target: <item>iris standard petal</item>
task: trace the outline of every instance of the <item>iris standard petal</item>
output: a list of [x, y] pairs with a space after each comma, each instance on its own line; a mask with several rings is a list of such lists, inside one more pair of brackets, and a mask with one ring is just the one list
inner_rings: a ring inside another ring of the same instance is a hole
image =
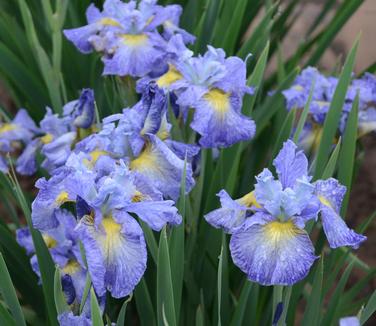
[[288, 187], [292, 188], [295, 184], [297, 179], [301, 179], [302, 177], [307, 176], [308, 170], [308, 161], [306, 157], [302, 151], [297, 151], [297, 146], [290, 139], [284, 143], [283, 147], [273, 162], [280, 180], [284, 189]]
[[246, 224], [232, 235], [230, 243], [230, 249], [233, 261], [243, 272], [245, 272], [250, 280], [265, 285], [291, 285], [306, 277], [313, 263], [317, 257], [314, 254], [314, 248], [310, 239], [305, 231], [296, 227], [291, 220], [283, 223], [276, 221], [269, 222], [263, 225], [252, 223], [250, 218], [250, 223]]

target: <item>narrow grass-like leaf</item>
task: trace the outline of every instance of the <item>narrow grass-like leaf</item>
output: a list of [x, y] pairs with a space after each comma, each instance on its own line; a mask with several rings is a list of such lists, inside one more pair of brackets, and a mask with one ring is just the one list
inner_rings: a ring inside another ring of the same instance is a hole
[[153, 232], [148, 225], [144, 222], [140, 220], [139, 221], [143, 230], [147, 245], [150, 253], [155, 264], [157, 264], [158, 256], [158, 246]]
[[1, 301], [0, 302], [0, 323], [1, 325], [12, 326], [17, 326], [16, 322], [8, 311], [3, 305]]
[[218, 270], [217, 277], [217, 297], [218, 295], [217, 301], [218, 309], [217, 307], [218, 315], [218, 321], [217, 325], [220, 326], [221, 326], [221, 313], [222, 293], [222, 284], [223, 264], [223, 247], [222, 245], [221, 252], [219, 258]]
[[203, 308], [199, 305], [196, 312], [196, 321], [195, 325], [198, 326], [204, 326], [204, 315]]
[[319, 178], [323, 173], [330, 151], [334, 137], [337, 131], [348, 86], [351, 80], [357, 50], [359, 42], [359, 36], [355, 42], [347, 58], [339, 79], [329, 110], [324, 123], [322, 139], [318, 151], [315, 173], [315, 179]]
[[22, 325], [26, 326], [25, 320], [15, 290], [10, 276], [2, 254], [0, 252], [0, 273], [1, 277], [0, 288], [2, 296], [9, 308], [17, 324], [18, 325], [22, 326]]
[[372, 315], [376, 310], [376, 291], [374, 291], [372, 295], [368, 301], [367, 304], [363, 310], [360, 317], [360, 322], [362, 326]]
[[342, 140], [340, 137], [331, 155], [323, 173], [321, 177], [321, 179], [327, 179], [333, 176], [334, 174], [337, 163], [338, 157], [339, 155], [342, 142]]
[[174, 296], [173, 285], [171, 275], [171, 266], [170, 261], [168, 244], [166, 231], [166, 227], [164, 227], [161, 233], [160, 238], [158, 255], [157, 274], [157, 302], [158, 324], [160, 326], [164, 326], [164, 320], [163, 311], [169, 326], [173, 326], [176, 325], [176, 316], [174, 302]]
[[124, 326], [125, 324], [126, 309], [129, 302], [132, 300], [133, 294], [131, 293], [128, 298], [129, 299], [125, 300], [120, 311], [117, 319], [116, 326]]
[[233, 50], [238, 37], [241, 26], [242, 19], [244, 14], [245, 14], [245, 10], [248, 0], [239, 0], [236, 2], [236, 6], [232, 14], [232, 18], [229, 25], [228, 24], [226, 32], [223, 38], [223, 42], [222, 46], [228, 54], [229, 53], [233, 53]]
[[244, 321], [245, 313], [247, 306], [248, 299], [252, 290], [253, 285], [250, 281], [246, 280], [243, 286], [238, 303], [237, 304], [232, 318], [231, 325], [231, 326], [235, 326], [242, 325], [243, 321]]
[[257, 127], [256, 134], [259, 135], [267, 125], [271, 118], [276, 112], [280, 107], [284, 105], [284, 98], [280, 92], [283, 90], [288, 88], [295, 78], [299, 71], [296, 67], [277, 88], [272, 96], [267, 97], [263, 103], [258, 109], [254, 111], [253, 116]]
[[295, 116], [296, 110], [290, 110], [287, 115], [282, 125], [275, 143], [272, 157], [276, 157], [276, 156], [282, 147], [283, 143], [288, 139], [292, 132], [293, 126], [295, 120]]
[[277, 325], [280, 326], [286, 325], [286, 323], [287, 313], [289, 309], [289, 305], [291, 297], [292, 290], [292, 286], [287, 286], [289, 287], [285, 287], [285, 289], [283, 299], [283, 309], [282, 314], [279, 321]]
[[138, 314], [140, 318], [141, 324], [143, 326], [155, 326], [156, 324], [155, 314], [147, 285], [144, 277], [136, 287], [134, 292], [135, 296]]
[[95, 326], [104, 326], [104, 324], [102, 318], [102, 313], [100, 308], [93, 288], [92, 287], [90, 292], [91, 294], [90, 298], [91, 312], [91, 317], [92, 325]]
[[326, 49], [343, 26], [348, 20], [356, 11], [365, 0], [349, 0], [342, 3], [342, 7], [337, 11], [337, 14], [329, 24], [324, 28], [318, 41], [317, 40], [317, 45], [314, 51], [307, 62], [307, 66], [311, 66], [316, 65]]
[[85, 283], [85, 285], [81, 301], [80, 306], [80, 310], [79, 308], [80, 315], [82, 312], [84, 307], [91, 289], [91, 280], [90, 273], [87, 273]]
[[220, 5], [221, 1], [217, 0], [208, 0], [209, 2], [208, 6], [204, 14], [201, 18], [200, 27], [199, 31], [197, 34], [196, 51], [200, 53], [206, 49], [207, 44], [210, 44], [213, 36], [213, 32], [216, 21], [219, 14]]
[[185, 226], [186, 204], [186, 172], [187, 162], [185, 158], [183, 172], [181, 181], [180, 194], [178, 205], [179, 212], [182, 217], [182, 223], [172, 229], [171, 234], [169, 241], [170, 254], [171, 260], [171, 272], [174, 294], [175, 308], [176, 316], [176, 320], [179, 321], [180, 313], [181, 300], [183, 284], [184, 265], [185, 257]]
[[346, 269], [342, 275], [340, 280], [335, 290], [330, 299], [329, 304], [323, 319], [321, 323], [323, 325], [331, 325], [336, 314], [338, 306], [339, 301], [349, 277], [351, 272], [353, 268], [353, 264], [352, 263], [348, 265]]
[[321, 307], [321, 301], [323, 276], [324, 264], [324, 259], [322, 255], [316, 269], [312, 285], [312, 289], [307, 302], [306, 307], [303, 318], [302, 325], [319, 325], [321, 312], [320, 313]]
[[56, 266], [54, 280], [54, 299], [57, 312], [59, 314], [69, 310], [64, 294], [62, 290], [61, 277], [60, 271], [58, 266]]
[[305, 124], [309, 111], [312, 99], [312, 97], [315, 85], [315, 79], [312, 83], [310, 90], [308, 99], [305, 105], [298, 122], [295, 133], [294, 134], [293, 141], [297, 144], [299, 140], [299, 138]]
[[339, 181], [342, 185], [346, 186], [348, 190], [345, 195], [342, 205], [341, 212], [341, 216], [345, 216], [351, 188], [352, 182], [356, 149], [356, 145], [358, 130], [358, 115], [359, 97], [358, 93], [353, 103], [352, 108], [347, 121], [345, 130], [343, 138], [343, 144], [341, 148], [338, 165], [338, 173], [337, 177]]

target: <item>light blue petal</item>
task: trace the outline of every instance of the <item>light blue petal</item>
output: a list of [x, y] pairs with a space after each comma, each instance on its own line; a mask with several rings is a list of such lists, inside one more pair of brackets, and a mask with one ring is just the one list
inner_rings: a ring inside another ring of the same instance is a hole
[[121, 211], [114, 211], [113, 216], [104, 218], [97, 229], [89, 218], [84, 218], [79, 225], [78, 230], [86, 253], [89, 270], [96, 292], [101, 296], [108, 290], [114, 298], [120, 298], [129, 295], [140, 280], [146, 268], [146, 263], [147, 257], [146, 246], [142, 230], [136, 221], [126, 213]]
[[[306, 277], [313, 263], [317, 257], [314, 254], [314, 248], [310, 239], [305, 231], [296, 227], [291, 221], [284, 223], [273, 221], [263, 225], [257, 224], [247, 223], [232, 235], [230, 243], [230, 249], [233, 261], [247, 276], [251, 281], [256, 282], [262, 285], [292, 285]], [[252, 217], [248, 220], [252, 221]]]
[[341, 318], [339, 322], [339, 326], [360, 326], [360, 322], [358, 318], [359, 317], [354, 316], [350, 316], [352, 317], [347, 317]]
[[246, 218], [247, 208], [231, 198], [225, 190], [221, 190], [217, 195], [220, 199], [221, 204], [221, 208], [213, 210], [213, 211], [205, 215], [204, 217], [208, 223], [217, 228], [223, 228], [226, 233], [231, 233], [239, 227], [244, 222]]
[[275, 159], [273, 163], [275, 167], [280, 180], [284, 189], [288, 187], [293, 188], [297, 179], [307, 176], [308, 166], [308, 161], [302, 150], [297, 152], [296, 153], [297, 147], [290, 139], [284, 143], [283, 147]]
[[277, 180], [275, 180], [272, 174], [268, 169], [264, 169], [256, 178], [257, 182], [255, 186], [255, 195], [257, 202], [263, 206], [271, 215], [276, 217], [281, 214], [281, 209], [283, 197], [284, 196], [281, 183]]
[[176, 204], [171, 200], [161, 201], [143, 201], [129, 204], [126, 207], [127, 212], [135, 213], [138, 217], [149, 225], [154, 231], [159, 231], [168, 223], [172, 225], [177, 225], [181, 223], [182, 217], [178, 213], [177, 208], [172, 205]]

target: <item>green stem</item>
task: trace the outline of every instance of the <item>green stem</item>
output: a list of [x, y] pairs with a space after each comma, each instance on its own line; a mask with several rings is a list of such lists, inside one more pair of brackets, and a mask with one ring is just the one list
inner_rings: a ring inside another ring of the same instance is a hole
[[282, 302], [282, 300], [283, 286], [277, 285], [276, 284], [273, 288], [273, 304], [272, 317], [272, 321], [273, 321], [275, 314], [278, 303]]

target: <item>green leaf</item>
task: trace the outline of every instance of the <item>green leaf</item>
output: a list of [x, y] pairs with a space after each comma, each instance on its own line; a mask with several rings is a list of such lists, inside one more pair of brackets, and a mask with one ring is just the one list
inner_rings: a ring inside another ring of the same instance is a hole
[[318, 179], [322, 174], [326, 165], [334, 137], [337, 131], [347, 90], [351, 80], [357, 50], [359, 42], [359, 36], [355, 42], [347, 58], [339, 79], [329, 110], [324, 123], [323, 132], [321, 142], [318, 151], [315, 173], [315, 179]]
[[219, 258], [218, 270], [217, 277], [217, 291], [218, 299], [217, 297], [218, 313], [218, 326], [221, 326], [221, 312], [222, 292], [222, 284], [223, 264], [223, 247], [222, 245], [221, 252]]
[[340, 152], [338, 168], [338, 173], [337, 177], [339, 182], [347, 188], [348, 190], [345, 195], [342, 205], [341, 212], [341, 216], [345, 216], [347, 205], [349, 198], [350, 190], [352, 185], [352, 181], [356, 149], [356, 145], [358, 130], [358, 115], [359, 97], [358, 93], [353, 103], [351, 111], [349, 115], [344, 134], [343, 139], [343, 144]]
[[185, 158], [183, 172], [181, 181], [180, 194], [178, 205], [177, 204], [179, 212], [182, 217], [182, 223], [172, 228], [169, 243], [171, 262], [171, 274], [173, 286], [175, 304], [176, 320], [179, 321], [180, 310], [182, 293], [183, 283], [184, 266], [185, 256], [185, 229], [186, 207], [186, 171], [187, 163]]
[[15, 321], [12, 317], [10, 313], [8, 311], [3, 305], [1, 301], [0, 304], [0, 324], [2, 325], [17, 326], [16, 322]]
[[[84, 290], [81, 301], [80, 306], [80, 310], [79, 308], [80, 315], [82, 312], [84, 307], [91, 288], [91, 280], [90, 273], [87, 273], [86, 277]], [[86, 258], [85, 256], [85, 260], [86, 262]], [[86, 263], [85, 264], [86, 266]]]
[[321, 179], [327, 179], [333, 176], [334, 174], [337, 163], [338, 157], [339, 155], [342, 142], [341, 138], [340, 137], [331, 155], [323, 173], [321, 177]]
[[196, 48], [196, 52], [202, 53], [206, 49], [207, 45], [211, 43], [213, 35], [215, 24], [218, 18], [220, 5], [221, 1], [217, 0], [208, 0], [209, 2], [206, 10], [201, 18], [200, 24], [200, 28], [197, 34]]
[[282, 147], [283, 143], [288, 139], [291, 134], [293, 127], [294, 122], [295, 120], [295, 116], [296, 110], [290, 110], [287, 115], [282, 125], [280, 130], [276, 141], [274, 146], [273, 153], [272, 157], [276, 157], [276, 156]]
[[239, 0], [236, 2], [236, 6], [232, 14], [232, 18], [229, 25], [227, 27], [223, 40], [222, 46], [227, 53], [233, 53], [233, 50], [237, 40], [241, 26], [242, 19], [245, 12], [246, 7], [248, 0]]
[[299, 119], [298, 124], [296, 128], [296, 130], [294, 134], [293, 141], [297, 144], [299, 140], [299, 138], [305, 124], [309, 111], [309, 110], [312, 100], [313, 93], [315, 85], [315, 79], [312, 83], [310, 90], [308, 99], [306, 103]]
[[201, 306], [202, 305], [199, 305], [196, 311], [196, 321], [195, 325], [198, 326], [204, 326], [204, 315], [203, 310]]
[[143, 326], [152, 326], [156, 325], [154, 311], [148, 288], [144, 278], [140, 282], [136, 287], [134, 292], [135, 294], [136, 303], [138, 314], [140, 318], [141, 324]]
[[250, 281], [246, 280], [241, 292], [239, 300], [235, 308], [235, 310], [232, 318], [231, 325], [232, 326], [242, 325], [243, 322], [245, 318], [245, 313], [247, 306], [248, 299], [252, 290], [253, 285]]
[[102, 317], [102, 313], [100, 308], [93, 288], [92, 287], [90, 291], [91, 295], [90, 299], [91, 311], [91, 315], [92, 325], [95, 326], [104, 326], [103, 320]]
[[1, 277], [0, 288], [2, 296], [9, 308], [17, 325], [22, 325], [26, 326], [25, 320], [15, 291], [13, 284], [6, 265], [2, 254], [0, 252], [0, 273]]
[[323, 320], [322, 321], [322, 325], [331, 325], [336, 314], [339, 302], [346, 284], [351, 272], [353, 267], [353, 263], [352, 263], [348, 265], [346, 269], [342, 275], [340, 280], [335, 290], [330, 299], [329, 305], [328, 305], [326, 313]]
[[312, 290], [308, 298], [303, 318], [302, 325], [311, 325], [315, 326], [320, 324], [321, 306], [321, 296], [323, 277], [323, 271], [324, 259], [322, 255], [316, 269], [312, 286]]
[[283, 90], [288, 88], [295, 78], [299, 71], [296, 67], [286, 78], [277, 88], [272, 96], [267, 97], [260, 107], [254, 111], [253, 116], [257, 127], [256, 134], [259, 135], [267, 125], [272, 117], [282, 105], [283, 107], [285, 101], [283, 96], [280, 92]]
[[160, 238], [158, 255], [157, 276], [157, 305], [158, 321], [158, 325], [163, 326], [164, 324], [164, 316], [167, 321], [169, 326], [173, 326], [176, 325], [176, 318], [174, 302], [174, 298], [173, 285], [171, 275], [171, 266], [170, 261], [168, 244], [166, 231], [166, 227], [164, 227], [161, 233]]
[[117, 319], [116, 326], [124, 326], [125, 324], [125, 318], [127, 305], [132, 299], [133, 294], [131, 293], [128, 298], [129, 299], [125, 300], [120, 311]]
[[349, 0], [342, 3], [342, 7], [337, 11], [337, 13], [329, 24], [324, 27], [319, 39], [318, 39], [316, 48], [315, 49], [307, 62], [307, 66], [312, 66], [316, 65], [323, 54], [335, 37], [340, 30], [343, 26], [348, 20], [356, 11], [365, 0]]
[[362, 326], [373, 314], [376, 310], [376, 291], [374, 291], [367, 304], [363, 310], [360, 317], [360, 322]]
[[60, 271], [58, 266], [56, 266], [54, 280], [54, 299], [57, 312], [59, 314], [69, 310], [69, 308], [66, 301], [65, 296], [62, 290], [61, 278]]

